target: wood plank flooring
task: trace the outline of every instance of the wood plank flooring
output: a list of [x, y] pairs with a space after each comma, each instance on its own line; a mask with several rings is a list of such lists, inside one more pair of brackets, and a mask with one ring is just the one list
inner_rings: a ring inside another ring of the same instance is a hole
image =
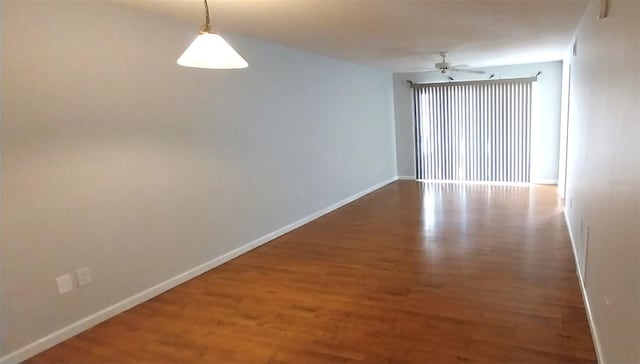
[[29, 363], [469, 363], [595, 363], [595, 355], [579, 287], [565, 222], [553, 187], [519, 187], [436, 184], [400, 180], [103, 323], [31, 359]]

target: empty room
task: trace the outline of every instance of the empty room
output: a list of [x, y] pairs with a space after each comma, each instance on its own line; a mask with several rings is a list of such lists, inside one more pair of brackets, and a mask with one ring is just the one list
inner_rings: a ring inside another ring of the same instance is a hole
[[0, 363], [372, 363], [583, 363], [640, 364], [640, 0], [0, 0]]

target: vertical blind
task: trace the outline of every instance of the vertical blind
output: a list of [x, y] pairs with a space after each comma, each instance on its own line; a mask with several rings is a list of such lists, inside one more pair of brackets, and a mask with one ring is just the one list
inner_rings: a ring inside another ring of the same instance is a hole
[[521, 79], [486, 83], [434, 84], [414, 86], [414, 103], [416, 162], [416, 175], [418, 179], [427, 180], [515, 182], [530, 182], [530, 146], [532, 79]]

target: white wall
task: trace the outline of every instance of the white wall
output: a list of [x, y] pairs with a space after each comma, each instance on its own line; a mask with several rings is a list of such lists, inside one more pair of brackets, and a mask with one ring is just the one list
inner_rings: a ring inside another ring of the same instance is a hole
[[[482, 68], [487, 71], [487, 75], [460, 74], [456, 75], [456, 81], [484, 79], [491, 73], [495, 74], [497, 78], [505, 78], [528, 77], [533, 76], [539, 71], [544, 72], [534, 84], [533, 95], [533, 101], [531, 148], [531, 177], [533, 182], [548, 183], [556, 183], [558, 178], [558, 157], [559, 153], [562, 67], [562, 61], [551, 62], [494, 67]], [[440, 73], [434, 72], [415, 72], [411, 73], [397, 73], [393, 75], [394, 89], [394, 100], [398, 175], [415, 177], [414, 141], [412, 107], [412, 93], [405, 80], [424, 83], [431, 82], [442, 82], [444, 77]]]
[[[391, 77], [388, 73], [255, 40], [238, 37], [227, 37], [250, 64], [247, 70], [215, 71], [177, 67], [175, 60], [195, 36], [200, 24], [187, 24], [102, 2], [2, 1], [2, 9], [2, 212], [1, 303], [2, 334], [0, 357], [76, 321], [396, 175], [394, 148]], [[56, 293], [54, 278], [86, 266], [92, 268], [94, 283], [64, 295]]]
[[640, 363], [640, 357], [640, 21], [640, 1], [609, 0], [609, 18], [598, 21], [599, 0], [591, 2], [577, 31], [577, 56], [569, 59], [572, 68], [570, 104], [567, 190], [565, 212], [567, 217], [587, 295], [600, 356], [601, 363]]

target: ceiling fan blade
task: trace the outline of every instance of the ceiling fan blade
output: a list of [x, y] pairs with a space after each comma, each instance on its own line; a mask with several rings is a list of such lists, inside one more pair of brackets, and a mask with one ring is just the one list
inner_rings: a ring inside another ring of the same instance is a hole
[[471, 66], [466, 64], [459, 64], [461, 65], [455, 65], [451, 67], [453, 68], [471, 68]]
[[485, 74], [486, 72], [481, 70], [467, 69], [463, 69], [451, 68], [456, 72], [468, 73], [477, 74]]
[[434, 68], [425, 68], [415, 67], [411, 67], [410, 70], [412, 72], [430, 72], [439, 71], [438, 69]]

